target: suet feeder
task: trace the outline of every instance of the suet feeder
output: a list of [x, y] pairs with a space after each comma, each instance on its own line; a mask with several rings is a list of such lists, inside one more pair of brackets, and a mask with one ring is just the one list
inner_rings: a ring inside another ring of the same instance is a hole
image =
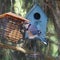
[[0, 17], [0, 37], [4, 38], [9, 41], [13, 42], [17, 42], [18, 41], [22, 38], [23, 38], [23, 34], [21, 33], [22, 27], [24, 23], [27, 23], [30, 22], [26, 19], [13, 13], [9, 12], [7, 13], [1, 14]]
[[[29, 21], [30, 19], [30, 24], [35, 24], [33, 25], [37, 26], [38, 30], [42, 31], [41, 32], [40, 36], [37, 37], [39, 38], [43, 41], [44, 41], [46, 37], [46, 33], [47, 23], [47, 17], [43, 10], [42, 9], [39, 5], [40, 4], [35, 4], [29, 12], [27, 13], [26, 17]], [[27, 38], [27, 35], [26, 36]]]

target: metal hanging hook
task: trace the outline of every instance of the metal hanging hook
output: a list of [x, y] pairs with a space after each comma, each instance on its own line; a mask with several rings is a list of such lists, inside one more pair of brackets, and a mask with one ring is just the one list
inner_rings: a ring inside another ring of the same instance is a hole
[[11, 6], [10, 11], [12, 12], [13, 11], [12, 7], [13, 9], [13, 4], [12, 0], [11, 1]]

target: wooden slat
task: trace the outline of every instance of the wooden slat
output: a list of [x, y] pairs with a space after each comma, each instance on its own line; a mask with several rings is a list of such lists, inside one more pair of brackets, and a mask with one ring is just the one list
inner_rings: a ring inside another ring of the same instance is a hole
[[26, 19], [22, 17], [11, 12], [9, 12], [7, 13], [2, 14], [1, 13], [0, 18], [8, 17], [6, 16], [11, 16], [11, 17], [16, 19], [14, 20], [18, 19], [17, 20], [23, 21], [27, 23], [29, 23], [29, 20]]

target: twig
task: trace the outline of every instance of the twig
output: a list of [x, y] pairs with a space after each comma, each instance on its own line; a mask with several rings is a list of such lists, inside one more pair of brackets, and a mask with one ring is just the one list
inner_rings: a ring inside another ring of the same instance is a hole
[[34, 53], [29, 50], [25, 48], [12, 46], [11, 45], [7, 45], [2, 43], [0, 43], [0, 46], [1, 48], [10, 49], [22, 52], [22, 53], [29, 54]]

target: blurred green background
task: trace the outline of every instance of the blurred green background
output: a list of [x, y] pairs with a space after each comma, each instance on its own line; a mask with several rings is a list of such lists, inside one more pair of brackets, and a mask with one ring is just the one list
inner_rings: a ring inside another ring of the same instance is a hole
[[[59, 18], [60, 14], [60, 1], [58, 0], [36, 0], [36, 3], [38, 3], [44, 11], [48, 17], [47, 31], [46, 37], [48, 41], [48, 46], [43, 45], [43, 46], [40, 45], [37, 47], [39, 51], [40, 49], [44, 55], [45, 56], [47, 57], [48, 55], [50, 59], [51, 58], [51, 60], [54, 60], [52, 59], [53, 57], [54, 59], [55, 60], [56, 58], [56, 60], [60, 60], [59, 58], [60, 56], [60, 16]], [[18, 15], [25, 17], [28, 12], [32, 7], [35, 3], [35, 0], [0, 0], [0, 14], [8, 12], [11, 12], [9, 11], [16, 13]], [[0, 47], [0, 52], [1, 56], [0, 54], [0, 60], [14, 60], [14, 58], [12, 55], [14, 55], [10, 52], [12, 51], [8, 49], [1, 49]], [[15, 58], [16, 60], [20, 60], [21, 58], [21, 57], [18, 59]], [[49, 60], [49, 59], [45, 59], [48, 60]], [[43, 59], [43, 56], [42, 57]]]

